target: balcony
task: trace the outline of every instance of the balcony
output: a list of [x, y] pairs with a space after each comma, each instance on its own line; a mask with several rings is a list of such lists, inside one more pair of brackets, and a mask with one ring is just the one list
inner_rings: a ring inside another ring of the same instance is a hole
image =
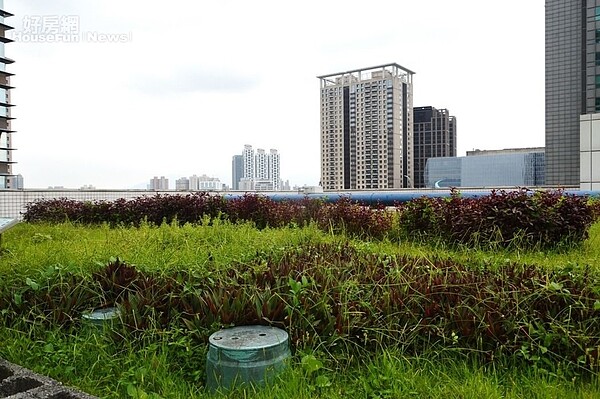
[[[14, 87], [7, 84], [0, 83], [0, 89], [10, 90], [15, 88]], [[1, 82], [2, 78], [0, 75], [0, 80]]]
[[15, 61], [9, 58], [4, 57], [0, 57], [0, 62], [6, 64], [11, 64], [15, 62]]

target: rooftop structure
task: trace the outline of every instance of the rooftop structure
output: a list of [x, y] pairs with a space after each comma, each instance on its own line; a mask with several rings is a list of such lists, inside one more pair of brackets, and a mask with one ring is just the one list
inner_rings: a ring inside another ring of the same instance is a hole
[[457, 130], [456, 118], [450, 115], [448, 109], [437, 109], [431, 106], [414, 107], [414, 137], [413, 141], [414, 149], [413, 155], [414, 163], [414, 188], [421, 188], [425, 187], [424, 174], [425, 166], [428, 159], [438, 157], [456, 157]]
[[412, 81], [414, 72], [395, 63], [317, 76], [320, 80], [321, 160], [321, 183], [324, 191], [357, 189], [362, 190], [410, 187], [413, 177], [412, 153], [413, 149], [412, 120], [413, 109], [412, 102]]

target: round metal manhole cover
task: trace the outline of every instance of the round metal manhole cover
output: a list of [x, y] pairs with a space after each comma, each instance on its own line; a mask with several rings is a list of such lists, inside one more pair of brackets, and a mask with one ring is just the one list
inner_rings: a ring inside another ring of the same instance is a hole
[[211, 391], [220, 388], [229, 388], [239, 384], [261, 384], [271, 379], [286, 367], [287, 360], [291, 356], [287, 332], [278, 328], [265, 326], [242, 326], [218, 331], [209, 337], [209, 348], [206, 365], [207, 377], [207, 386]]
[[211, 335], [209, 339], [210, 344], [222, 349], [229, 350], [253, 350], [269, 348], [283, 344], [287, 346], [288, 336], [287, 332], [277, 328], [265, 326], [241, 326], [228, 329], [221, 330]]

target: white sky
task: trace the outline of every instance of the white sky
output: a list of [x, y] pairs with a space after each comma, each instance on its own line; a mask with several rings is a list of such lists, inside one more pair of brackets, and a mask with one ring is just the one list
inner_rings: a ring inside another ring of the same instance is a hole
[[[6, 56], [17, 61], [7, 69], [13, 73], [14, 133], [14, 172], [24, 175], [26, 189], [59, 186], [78, 188], [87, 183], [100, 188], [144, 188], [152, 176], [166, 175], [172, 182], [181, 176], [208, 174], [231, 186], [231, 158], [250, 143], [254, 148], [277, 149], [281, 155], [281, 177], [294, 185], [317, 185], [319, 178], [319, 75], [394, 62], [416, 72], [414, 79], [414, 105], [447, 108], [458, 120], [458, 156], [468, 150], [544, 146], [544, 0], [506, 0], [502, 1], [460, 0], [303, 1], [223, 0], [218, 1], [168, 0], [5, 0], [5, 9], [15, 14], [6, 23], [15, 27], [9, 37], [22, 35], [20, 41], [6, 45]], [[27, 30], [53, 29], [55, 18], [76, 16], [80, 42], [26, 43]], [[93, 33], [126, 35], [124, 42], [93, 42]]]

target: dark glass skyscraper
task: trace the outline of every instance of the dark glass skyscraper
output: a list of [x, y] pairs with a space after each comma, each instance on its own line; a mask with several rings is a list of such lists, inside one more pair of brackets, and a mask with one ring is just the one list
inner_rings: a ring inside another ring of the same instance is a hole
[[546, 185], [580, 185], [580, 115], [600, 112], [600, 0], [546, 0], [545, 20], [546, 32], [545, 62], [546, 122]]
[[414, 188], [423, 188], [427, 186], [424, 177], [425, 166], [428, 159], [439, 157], [456, 157], [456, 118], [450, 115], [447, 109], [437, 109], [431, 106], [414, 108], [414, 140], [413, 138], [414, 146], [413, 156], [414, 162]]
[[243, 162], [243, 155], [234, 155], [232, 159], [232, 190], [239, 190], [240, 181], [243, 176], [244, 167]]

